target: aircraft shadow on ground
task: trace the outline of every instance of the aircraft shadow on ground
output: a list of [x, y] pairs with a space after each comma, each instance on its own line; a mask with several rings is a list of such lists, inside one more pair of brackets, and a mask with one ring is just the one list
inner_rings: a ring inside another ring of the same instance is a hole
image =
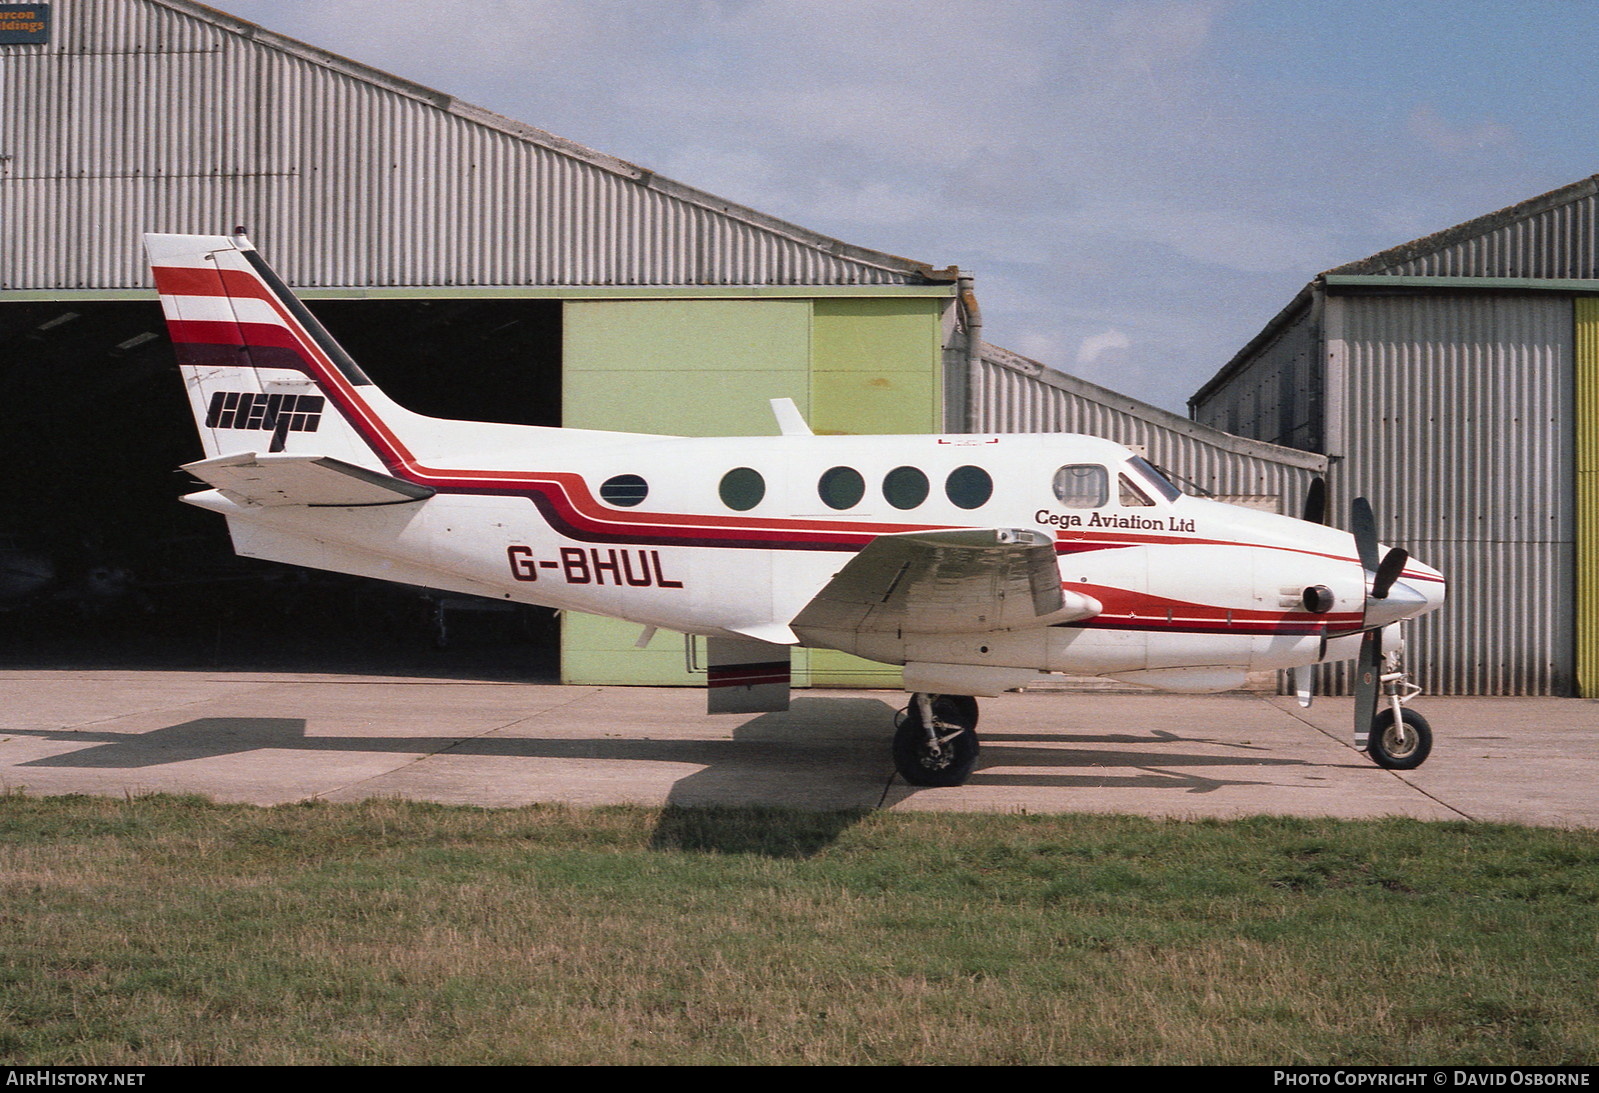
[[[788, 714], [764, 714], [735, 730], [732, 739], [586, 738], [502, 736], [362, 736], [308, 735], [304, 717], [200, 718], [141, 733], [68, 729], [7, 729], [5, 735], [95, 745], [21, 763], [17, 766], [93, 769], [142, 768], [262, 750], [540, 758], [655, 761], [705, 765], [709, 769], [681, 779], [679, 784], [703, 788], [722, 766], [742, 776], [759, 767], [772, 777], [790, 774], [833, 779], [851, 772], [872, 779], [887, 777], [889, 728], [884, 704], [875, 700], [810, 699], [806, 703], [877, 708], [866, 726], [856, 710], [850, 718], [830, 718], [831, 735], [820, 740]], [[973, 781], [1010, 780], [1007, 768], [1054, 768], [1062, 772], [1028, 779], [1036, 785], [1070, 785], [1080, 780], [1068, 771], [1098, 768], [1176, 767], [1181, 768], [1304, 766], [1305, 760], [1267, 757], [1254, 745], [1239, 746], [1245, 754], [1193, 754], [1129, 750], [1015, 746], [1017, 737], [1006, 737], [986, 747]], [[1078, 745], [1108, 743], [1180, 744], [1198, 742], [1164, 733], [1095, 737], [1064, 733], [1058, 736], [1036, 735], [1026, 740]], [[1232, 784], [1195, 777], [1183, 783]]]
[[667, 804], [651, 837], [651, 846], [656, 849], [756, 855], [777, 858], [808, 858], [828, 849], [849, 828], [873, 812], [868, 808], [818, 810], [798, 808], [744, 807], [715, 807]]
[[[141, 769], [265, 750], [466, 757], [662, 762], [700, 767], [674, 783], [651, 843], [657, 847], [799, 858], [818, 853], [871, 810], [907, 799], [920, 791], [894, 776], [887, 753], [893, 712], [879, 699], [800, 698], [789, 712], [760, 715], [735, 728], [731, 739], [573, 738], [495, 735], [471, 737], [309, 735], [304, 717], [199, 718], [141, 733], [52, 729], [11, 729], [6, 734], [86, 745], [65, 753], [19, 763], [16, 768]], [[1302, 759], [1270, 758], [1257, 745], [1235, 745], [1225, 754], [1193, 753], [1182, 746], [1202, 742], [1156, 729], [1147, 734], [1005, 736], [989, 743], [969, 786], [1164, 790], [1204, 794], [1229, 786], [1262, 784], [1260, 779], [1216, 777], [1222, 770], [1313, 766]]]

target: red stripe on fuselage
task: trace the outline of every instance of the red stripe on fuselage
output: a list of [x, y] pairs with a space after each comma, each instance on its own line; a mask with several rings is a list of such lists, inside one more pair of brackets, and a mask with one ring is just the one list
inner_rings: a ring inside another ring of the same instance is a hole
[[[1071, 532], [1072, 537], [1058, 536], [1056, 547], [1057, 555], [1064, 555], [1133, 546], [1244, 546], [1260, 549], [1269, 549], [1359, 565], [1359, 558], [1351, 554], [1337, 554], [1278, 544], [1246, 543], [1233, 540], [1219, 540], [1194, 536], [1186, 537], [1140, 533], [1100, 532], [1091, 537]], [[1439, 583], [1446, 583], [1442, 576], [1406, 569], [1401, 574], [1402, 579]]]
[[1166, 598], [1123, 588], [1077, 583], [1069, 587], [1093, 597], [1103, 605], [1101, 613], [1090, 618], [1056, 625], [1084, 629], [1140, 630], [1156, 633], [1229, 633], [1253, 636], [1282, 635], [1313, 635], [1359, 629], [1363, 616], [1358, 612], [1317, 615], [1294, 609], [1278, 610], [1238, 609]]

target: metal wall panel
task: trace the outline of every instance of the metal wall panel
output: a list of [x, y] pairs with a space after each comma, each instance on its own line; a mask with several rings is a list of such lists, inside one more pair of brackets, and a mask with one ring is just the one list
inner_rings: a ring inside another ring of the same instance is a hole
[[1566, 694], [1572, 692], [1575, 577], [1572, 440], [1573, 304], [1564, 297], [1430, 294], [1344, 297], [1344, 459], [1328, 478], [1334, 513], [1346, 513], [1353, 495], [1371, 499], [1383, 542], [1405, 546], [1450, 578], [1449, 603], [1415, 627], [1412, 662], [1421, 684], [1435, 694]]
[[0, 49], [0, 276], [0, 289], [119, 288], [149, 285], [138, 238], [146, 231], [219, 232], [243, 224], [291, 283], [306, 286], [462, 285], [921, 284], [924, 265], [840, 243], [656, 176], [632, 165], [181, 0], [54, 0], [55, 41], [47, 46]]
[[1151, 461], [1215, 494], [1268, 496], [1280, 498], [1279, 510], [1297, 515], [1311, 478], [1326, 471], [1325, 457], [1233, 436], [1082, 380], [1059, 373], [999, 347], [985, 344], [973, 393], [981, 432], [1071, 432], [1088, 434], [1143, 448]]
[[1322, 449], [1323, 430], [1321, 334], [1318, 309], [1306, 307], [1298, 317], [1284, 326], [1269, 343], [1254, 350], [1245, 366], [1208, 394], [1203, 403], [1195, 407], [1195, 419], [1214, 428], [1284, 446], [1315, 452]]

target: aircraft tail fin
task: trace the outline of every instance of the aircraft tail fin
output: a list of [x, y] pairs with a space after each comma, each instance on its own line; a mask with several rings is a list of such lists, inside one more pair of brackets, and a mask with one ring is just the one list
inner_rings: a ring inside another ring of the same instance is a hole
[[383, 420], [406, 414], [386, 398], [240, 233], [232, 236], [149, 234], [144, 242], [207, 459], [245, 451], [318, 455], [381, 470], [404, 462], [404, 451]]

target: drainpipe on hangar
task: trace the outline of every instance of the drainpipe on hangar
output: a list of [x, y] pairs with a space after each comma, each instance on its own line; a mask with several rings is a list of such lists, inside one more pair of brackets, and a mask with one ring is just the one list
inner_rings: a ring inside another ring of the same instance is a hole
[[961, 270], [958, 274], [958, 297], [966, 334], [966, 381], [964, 423], [964, 432], [971, 433], [979, 432], [980, 416], [978, 395], [981, 377], [982, 316], [974, 291], [974, 275]]

